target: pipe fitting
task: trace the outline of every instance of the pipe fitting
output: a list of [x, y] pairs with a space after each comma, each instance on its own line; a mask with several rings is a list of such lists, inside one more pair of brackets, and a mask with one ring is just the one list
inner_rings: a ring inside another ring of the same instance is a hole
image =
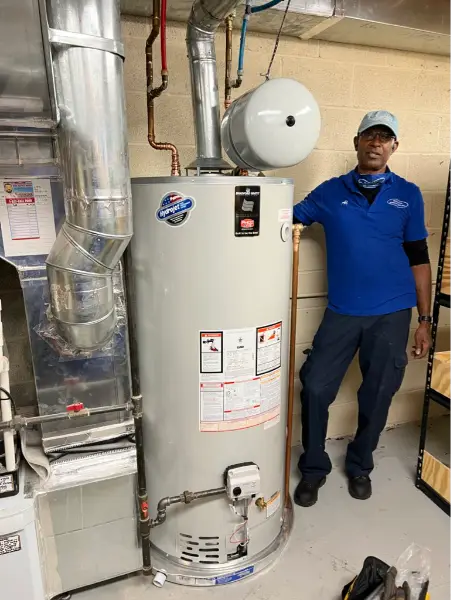
[[161, 571], [157, 571], [154, 577], [153, 581], [153, 585], [154, 585], [159, 588], [162, 588], [165, 583], [167, 578], [166, 574]]
[[150, 528], [156, 527], [164, 523], [167, 517], [167, 508], [174, 504], [180, 503], [189, 504], [194, 501], [199, 499], [222, 495], [227, 492], [225, 487], [220, 488], [214, 488], [197, 492], [186, 491], [178, 496], [168, 497], [163, 498], [158, 502], [157, 509], [157, 518], [150, 520]]

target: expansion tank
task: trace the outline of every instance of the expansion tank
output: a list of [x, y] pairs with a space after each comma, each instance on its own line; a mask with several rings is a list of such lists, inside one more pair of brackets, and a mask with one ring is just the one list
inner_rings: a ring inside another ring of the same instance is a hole
[[[269, 565], [284, 546], [290, 524], [283, 495], [288, 363], [293, 187], [292, 180], [260, 177], [207, 176], [191, 178], [144, 178], [132, 180], [135, 234], [132, 241], [136, 297], [139, 362], [144, 412], [144, 432], [150, 516], [155, 517], [157, 501], [162, 497], [222, 486], [224, 471], [231, 465], [253, 461], [259, 468], [262, 490], [249, 502], [249, 539], [243, 540], [243, 519], [226, 495], [189, 504], [168, 507], [167, 522], [151, 531], [153, 567], [166, 573], [168, 580], [189, 585], [214, 585], [240, 579]], [[236, 558], [237, 546], [246, 543], [246, 555]]]

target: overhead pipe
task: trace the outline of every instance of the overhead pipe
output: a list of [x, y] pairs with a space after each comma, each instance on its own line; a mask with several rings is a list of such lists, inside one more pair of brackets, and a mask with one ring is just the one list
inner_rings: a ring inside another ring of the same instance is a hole
[[63, 173], [66, 219], [47, 258], [47, 274], [49, 283], [51, 311], [59, 333], [70, 346], [82, 350], [92, 350], [102, 346], [113, 336], [116, 320], [113, 281], [113, 273], [133, 233], [125, 103], [123, 77], [123, 47], [120, 36], [120, 9], [118, 0], [47, 0], [48, 19], [57, 102], [60, 114], [58, 129], [60, 154]]
[[187, 28], [187, 46], [190, 69], [194, 122], [196, 139], [197, 159], [192, 166], [202, 169], [222, 169], [231, 167], [222, 158], [220, 131], [220, 104], [216, 63], [215, 42], [215, 36], [218, 28], [227, 16], [231, 14], [240, 3], [240, 0], [195, 0], [191, 10]]
[[224, 106], [226, 110], [232, 102], [232, 89], [233, 85], [232, 78], [232, 70], [233, 50], [232, 46], [233, 42], [233, 24], [234, 18], [233, 14], [226, 17], [225, 21], [226, 33], [226, 39], [225, 52], [226, 56], [225, 65], [225, 95]]
[[[232, 89], [237, 89], [242, 85], [243, 67], [243, 60], [240, 56], [244, 55], [245, 35], [243, 40], [243, 30], [241, 35], [238, 66], [236, 80], [232, 80], [233, 41], [233, 24], [235, 16], [234, 12], [225, 19], [226, 35], [225, 85], [225, 97], [224, 106], [227, 110], [232, 102]], [[247, 0], [246, 9], [247, 11], [247, 5], [251, 0]], [[245, 20], [243, 16], [243, 28]]]
[[[167, 89], [169, 77], [168, 74], [166, 48], [166, 0], [162, 0], [160, 5], [160, 0], [153, 0], [153, 12], [151, 33], [147, 39], [145, 48], [146, 62], [147, 107], [148, 133], [148, 142], [153, 149], [171, 152], [171, 175], [176, 176], [180, 176], [180, 162], [178, 150], [174, 144], [166, 142], [157, 142], [155, 134], [155, 122], [154, 99], [158, 97]], [[160, 86], [153, 88], [153, 45], [160, 32], [161, 27], [161, 64], [162, 62], [161, 76], [162, 80]]]

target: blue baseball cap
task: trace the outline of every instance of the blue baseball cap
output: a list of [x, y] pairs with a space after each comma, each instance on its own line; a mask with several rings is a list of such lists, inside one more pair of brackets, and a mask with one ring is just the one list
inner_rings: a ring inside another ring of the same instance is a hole
[[395, 115], [387, 111], [383, 110], [378, 110], [369, 112], [365, 115], [360, 124], [358, 130], [358, 135], [371, 127], [381, 125], [388, 127], [392, 131], [396, 138], [398, 137], [399, 128], [398, 121]]

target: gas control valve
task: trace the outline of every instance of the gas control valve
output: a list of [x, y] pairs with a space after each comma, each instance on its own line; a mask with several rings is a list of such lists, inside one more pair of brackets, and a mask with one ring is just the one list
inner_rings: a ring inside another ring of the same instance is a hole
[[230, 466], [225, 470], [224, 477], [224, 483], [226, 487], [228, 497], [232, 500], [238, 500], [255, 497], [256, 495], [260, 493], [260, 476], [259, 467], [254, 463], [248, 462]]

